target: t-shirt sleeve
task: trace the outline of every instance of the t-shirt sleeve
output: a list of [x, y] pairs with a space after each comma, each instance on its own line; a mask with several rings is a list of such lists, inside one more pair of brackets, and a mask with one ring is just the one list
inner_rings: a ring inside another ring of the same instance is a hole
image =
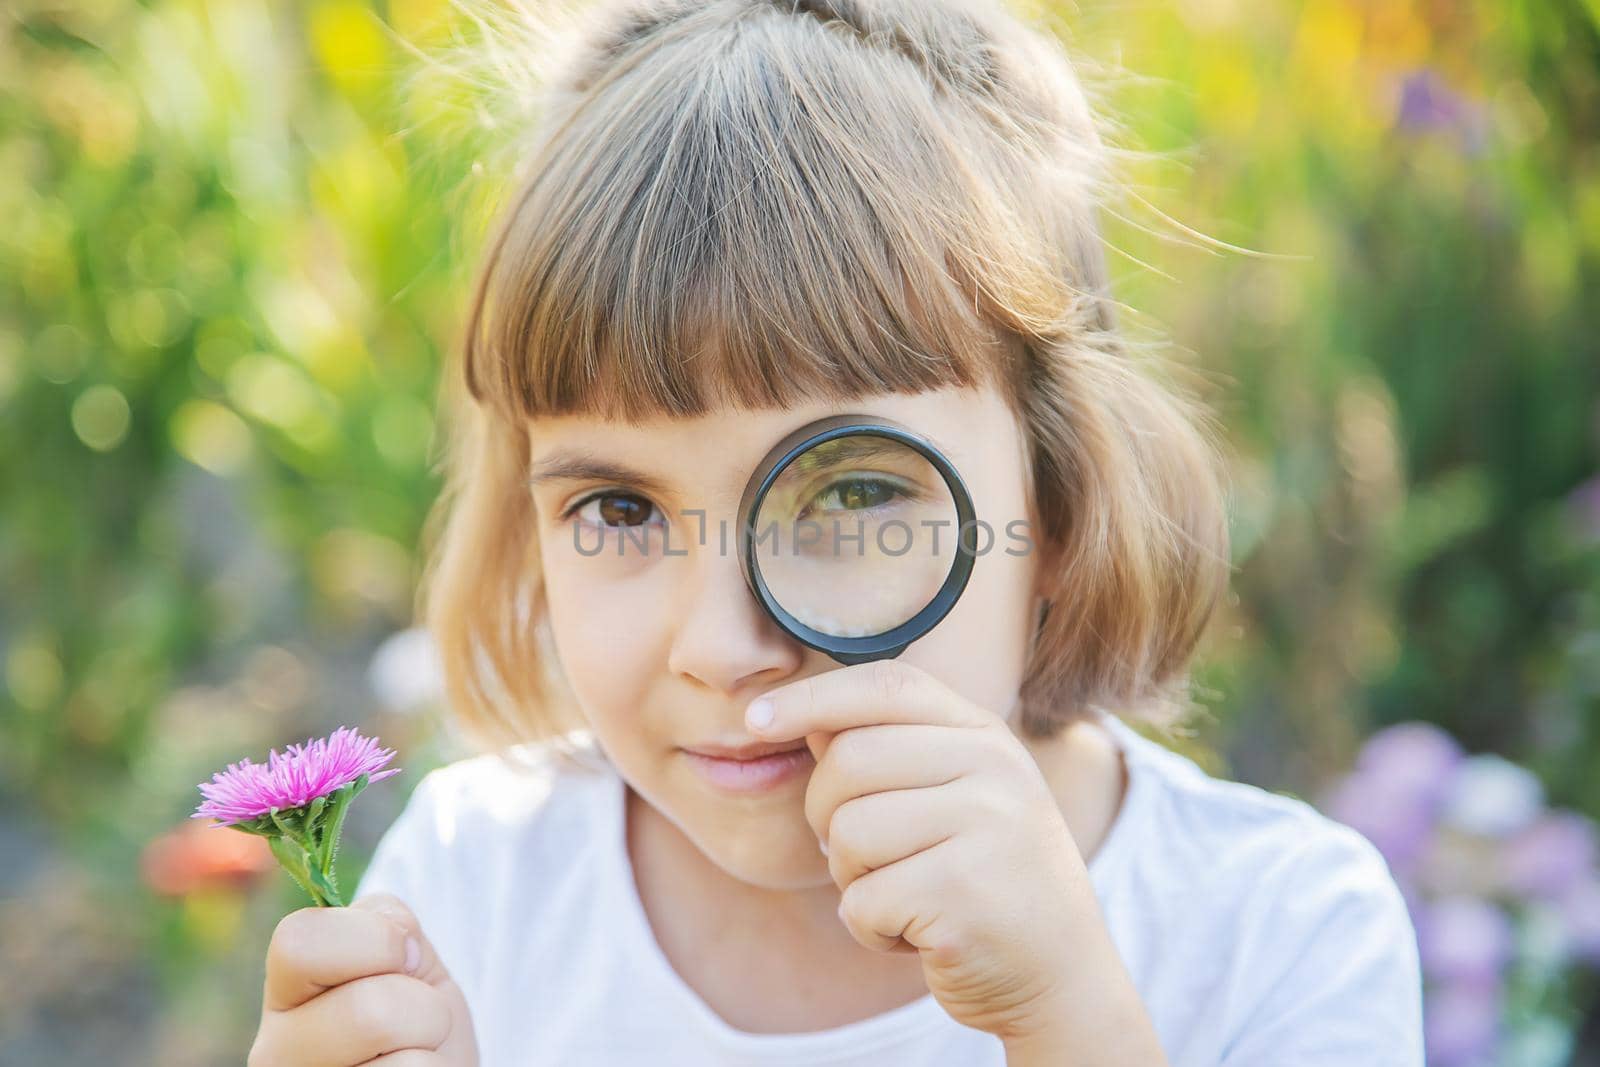
[[1305, 836], [1261, 882], [1249, 905], [1257, 910], [1244, 958], [1252, 973], [1251, 987], [1259, 992], [1222, 1055], [1219, 1067], [1423, 1067], [1422, 1031], [1422, 987], [1415, 933], [1406, 904], [1381, 854], [1357, 832], [1332, 822]]

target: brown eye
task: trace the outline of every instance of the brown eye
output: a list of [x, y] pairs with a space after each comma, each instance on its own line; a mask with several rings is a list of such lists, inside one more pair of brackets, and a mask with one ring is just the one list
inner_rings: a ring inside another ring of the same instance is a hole
[[610, 492], [589, 497], [573, 510], [590, 525], [606, 527], [636, 526], [644, 524], [650, 516], [654, 506], [648, 501], [633, 494]]
[[896, 483], [880, 478], [865, 476], [857, 476], [836, 481], [814, 497], [811, 503], [802, 513], [802, 517], [817, 511], [865, 511], [882, 506], [901, 497], [915, 499], [915, 495], [908, 492]]
[[895, 497], [894, 489], [885, 482], [863, 479], [857, 479], [843, 484], [837, 490], [841, 506], [848, 510], [856, 510], [877, 506]]

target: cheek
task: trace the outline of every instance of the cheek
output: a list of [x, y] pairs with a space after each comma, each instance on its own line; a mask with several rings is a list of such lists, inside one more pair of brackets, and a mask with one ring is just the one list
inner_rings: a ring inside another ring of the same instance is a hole
[[597, 730], [625, 715], [634, 722], [646, 691], [652, 682], [670, 631], [666, 599], [650, 562], [565, 558], [556, 545], [556, 552], [545, 555], [544, 575], [551, 634], [565, 676], [584, 711]]

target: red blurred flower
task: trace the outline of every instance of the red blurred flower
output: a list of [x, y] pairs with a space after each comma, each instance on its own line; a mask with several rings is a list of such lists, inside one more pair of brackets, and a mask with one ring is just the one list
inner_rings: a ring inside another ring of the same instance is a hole
[[210, 832], [212, 826], [187, 820], [178, 827], [155, 838], [146, 844], [140, 858], [141, 878], [151, 890], [163, 896], [182, 896], [202, 889], [221, 887], [245, 888], [278, 865], [265, 839], [247, 834], [222, 834]]

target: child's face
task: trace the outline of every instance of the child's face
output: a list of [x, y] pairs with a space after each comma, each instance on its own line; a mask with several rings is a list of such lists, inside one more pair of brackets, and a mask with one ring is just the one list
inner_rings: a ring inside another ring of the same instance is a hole
[[[979, 555], [962, 597], [942, 622], [900, 655], [973, 702], [1009, 718], [1019, 687], [1034, 622], [1038, 546], [1007, 537], [1007, 523], [1033, 517], [1026, 497], [1024, 433], [1000, 396], [989, 388], [888, 395], [780, 410], [731, 410], [693, 418], [621, 424], [574, 416], [537, 420], [530, 428], [534, 467], [558, 453], [578, 453], [649, 478], [649, 487], [618, 475], [535, 480], [533, 488], [551, 626], [563, 669], [599, 741], [628, 783], [728, 873], [766, 889], [797, 888], [828, 883], [827, 866], [802, 811], [809, 768], [763, 793], [732, 793], [705, 779], [684, 747], [755, 742], [743, 725], [744, 708], [753, 698], [777, 686], [839, 667], [831, 658], [794, 640], [763, 612], [743, 580], [736, 548], [740, 496], [756, 465], [782, 436], [820, 417], [846, 413], [885, 416], [930, 439], [956, 466], [971, 493], [977, 516], [994, 530], [993, 546]], [[642, 520], [649, 539], [636, 526], [630, 539], [617, 531]], [[662, 527], [670, 528], [670, 556], [663, 551]]]

